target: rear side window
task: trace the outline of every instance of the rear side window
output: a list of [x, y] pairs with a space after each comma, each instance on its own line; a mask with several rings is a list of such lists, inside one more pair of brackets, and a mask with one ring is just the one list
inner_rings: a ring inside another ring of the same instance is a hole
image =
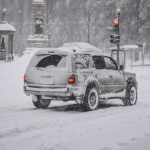
[[65, 67], [66, 65], [66, 57], [61, 56], [57, 55], [50, 55], [52, 56], [45, 57], [40, 60], [36, 66], [37, 67], [41, 68], [40, 67], [42, 68], [51, 67]]
[[85, 69], [89, 68], [89, 64], [90, 56], [87, 54], [77, 54], [73, 55], [73, 60], [74, 68], [77, 69]]
[[106, 67], [104, 60], [102, 56], [93, 56], [94, 66], [96, 69], [105, 69]]

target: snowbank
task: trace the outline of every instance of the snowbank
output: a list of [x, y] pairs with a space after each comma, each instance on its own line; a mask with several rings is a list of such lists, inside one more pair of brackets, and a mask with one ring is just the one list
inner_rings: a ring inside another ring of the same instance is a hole
[[41, 49], [39, 48], [30, 48], [26, 49], [23, 53], [22, 56], [15, 60], [17, 62], [29, 62], [35, 53]]

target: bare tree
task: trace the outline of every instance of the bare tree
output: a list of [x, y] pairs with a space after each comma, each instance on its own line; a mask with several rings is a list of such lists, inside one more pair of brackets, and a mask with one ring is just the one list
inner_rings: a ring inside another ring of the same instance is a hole
[[150, 0], [131, 0], [133, 1], [126, 0], [127, 10], [131, 24], [130, 25], [130, 32], [134, 33], [134, 35], [133, 39], [138, 39], [139, 37], [139, 32], [142, 27], [148, 22], [150, 21], [150, 13], [147, 13], [147, 7], [150, 3]]
[[97, 27], [97, 26], [100, 22], [100, 17], [102, 6], [101, 1], [91, 0], [87, 1], [85, 4], [85, 2], [81, 2], [80, 8], [81, 12], [81, 23], [83, 24], [82, 28], [83, 26], [83, 36], [84, 34], [87, 38], [87, 42], [90, 43], [91, 43], [91, 40], [93, 36], [92, 33], [93, 35], [94, 31]]

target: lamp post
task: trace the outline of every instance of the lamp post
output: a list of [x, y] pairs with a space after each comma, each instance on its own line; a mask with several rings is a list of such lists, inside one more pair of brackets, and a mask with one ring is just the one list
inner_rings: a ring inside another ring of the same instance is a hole
[[2, 17], [2, 21], [6, 21], [6, 17], [5, 19], [6, 13], [6, 8], [4, 8], [3, 11]]
[[48, 35], [49, 43], [49, 47], [51, 47], [50, 41], [51, 37], [51, 33], [49, 31]]
[[117, 42], [117, 63], [119, 67], [119, 57], [120, 43], [120, 31], [119, 33], [120, 20], [121, 9], [118, 7], [116, 11], [118, 23], [117, 36], [118, 37]]

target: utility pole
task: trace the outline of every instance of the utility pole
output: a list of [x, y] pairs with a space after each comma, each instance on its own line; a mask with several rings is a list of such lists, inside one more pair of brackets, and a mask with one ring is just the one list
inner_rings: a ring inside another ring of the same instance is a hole
[[118, 9], [116, 11], [118, 23], [118, 28], [116, 33], [117, 35], [116, 34], [117, 40], [117, 62], [119, 68], [120, 65], [119, 57], [120, 43], [120, 32], [119, 31], [120, 27], [119, 29], [120, 25], [120, 16], [121, 10], [118, 6]]
[[6, 11], [5, 0], [1, 0], [3, 8], [2, 13], [2, 21], [6, 21], [5, 15], [6, 17]]
[[51, 36], [51, 32], [48, 32], [49, 45], [50, 48], [51, 46], [51, 42], [50, 44]]

